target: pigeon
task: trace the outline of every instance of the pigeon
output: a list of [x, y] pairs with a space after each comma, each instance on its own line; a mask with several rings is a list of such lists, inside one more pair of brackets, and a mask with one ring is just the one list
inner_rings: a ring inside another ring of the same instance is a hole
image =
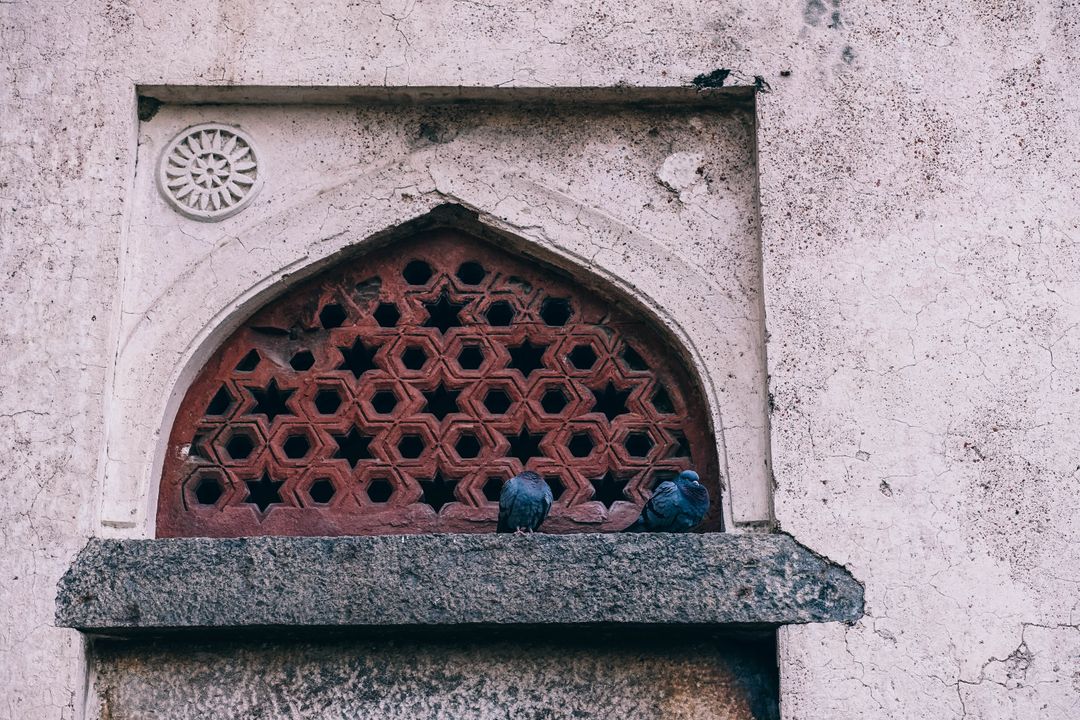
[[541, 476], [535, 472], [527, 470], [505, 482], [500, 494], [497, 532], [504, 533], [527, 531], [532, 532], [538, 528], [548, 515], [553, 499], [552, 490]]
[[709, 509], [710, 501], [708, 490], [700, 483], [698, 473], [688, 470], [682, 472], [673, 480], [664, 481], [657, 486], [652, 496], [645, 505], [638, 519], [623, 532], [687, 532], [700, 523]]

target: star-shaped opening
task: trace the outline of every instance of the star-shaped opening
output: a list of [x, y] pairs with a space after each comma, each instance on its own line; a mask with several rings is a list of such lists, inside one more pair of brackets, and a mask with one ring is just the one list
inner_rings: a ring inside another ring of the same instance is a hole
[[613, 382], [609, 380], [606, 386], [602, 389], [590, 389], [596, 399], [592, 411], [600, 412], [604, 414], [610, 422], [620, 415], [629, 413], [626, 402], [632, 391], [630, 390], [622, 391], [615, 388]]
[[548, 345], [533, 345], [527, 337], [520, 346], [507, 348], [511, 358], [508, 368], [517, 369], [526, 379], [534, 371], [544, 367], [543, 356], [547, 349]]
[[379, 346], [366, 347], [358, 336], [351, 348], [345, 347], [339, 347], [343, 360], [337, 369], [351, 371], [355, 378], [360, 378], [365, 372], [377, 369], [374, 358]]
[[459, 480], [444, 477], [441, 470], [437, 470], [431, 479], [416, 479], [423, 491], [421, 502], [428, 504], [438, 513], [444, 505], [457, 501], [454, 491]]
[[259, 480], [245, 480], [249, 493], [243, 502], [256, 505], [260, 513], [265, 513], [271, 504], [282, 504], [282, 499], [279, 492], [280, 487], [284, 484], [284, 481], [275, 481], [271, 479], [268, 473], [264, 472]]
[[448, 414], [459, 412], [458, 399], [461, 391], [455, 390], [448, 390], [442, 382], [433, 390], [423, 391], [426, 402], [422, 412], [430, 413], [440, 421]]
[[524, 425], [518, 435], [505, 435], [511, 446], [506, 457], [514, 457], [520, 460], [523, 466], [527, 464], [529, 459], [535, 457], [546, 457], [540, 448], [540, 443], [545, 437], [546, 433], [533, 434]]
[[628, 500], [625, 490], [629, 482], [630, 478], [619, 478], [609, 469], [602, 477], [589, 480], [594, 490], [592, 499], [600, 502], [610, 509], [615, 501]]
[[287, 407], [287, 401], [295, 391], [291, 389], [280, 389], [277, 384], [276, 379], [271, 379], [268, 385], [265, 389], [254, 387], [246, 387], [256, 403], [248, 414], [253, 415], [264, 414], [268, 423], [272, 423], [275, 417], [282, 415], [291, 415], [295, 414]]
[[332, 458], [346, 459], [350, 466], [354, 468], [360, 460], [372, 459], [373, 457], [369, 449], [372, 437], [360, 433], [354, 425], [346, 435], [332, 435], [332, 437], [339, 447]]
[[435, 327], [444, 335], [450, 327], [461, 327], [459, 313], [468, 303], [459, 304], [452, 302], [444, 290], [436, 302], [428, 302], [423, 304], [429, 315], [423, 327]]

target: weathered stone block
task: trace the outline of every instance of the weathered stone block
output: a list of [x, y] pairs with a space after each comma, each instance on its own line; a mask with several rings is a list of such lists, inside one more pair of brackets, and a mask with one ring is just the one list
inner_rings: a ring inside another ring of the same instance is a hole
[[772, 632], [758, 638], [652, 633], [637, 630], [620, 633], [578, 631], [572, 640], [504, 631], [491, 638], [408, 637], [385, 640], [334, 639], [317, 642], [202, 641], [133, 639], [96, 642], [94, 659], [97, 718], [112, 720], [229, 720], [240, 718], [307, 720], [447, 720], [589, 720], [631, 718], [635, 720], [778, 720], [777, 677]]
[[784, 535], [670, 534], [637, 535], [591, 534], [563, 535], [435, 535], [325, 538], [268, 537], [235, 539], [91, 540], [59, 584], [56, 624], [89, 632], [127, 633], [187, 628], [236, 628], [258, 626], [353, 627], [595, 624], [775, 626], [779, 624], [855, 620], [862, 615], [863, 588], [846, 570], [825, 560]]

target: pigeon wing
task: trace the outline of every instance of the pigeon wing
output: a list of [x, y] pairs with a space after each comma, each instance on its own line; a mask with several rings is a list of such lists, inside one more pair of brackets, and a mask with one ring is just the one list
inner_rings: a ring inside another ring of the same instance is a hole
[[512, 526], [514, 508], [522, 492], [521, 482], [516, 476], [504, 484], [500, 494], [499, 505], [499, 512], [497, 528], [497, 532], [502, 533], [514, 532], [516, 528]]
[[664, 531], [670, 529], [680, 510], [680, 494], [676, 485], [670, 481], [666, 481], [659, 484], [646, 504], [642, 513], [642, 520], [646, 530], [653, 531]]
[[537, 514], [535, 524], [531, 526], [533, 530], [537, 529], [544, 521], [548, 517], [553, 500], [553, 494], [549, 485], [544, 481], [541, 494], [536, 499], [536, 508]]

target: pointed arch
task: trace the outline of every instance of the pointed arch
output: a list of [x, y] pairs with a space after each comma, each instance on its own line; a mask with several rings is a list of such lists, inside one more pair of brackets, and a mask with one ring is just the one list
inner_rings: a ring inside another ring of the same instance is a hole
[[556, 490], [557, 500], [544, 530], [558, 532], [619, 530], [633, 520], [653, 485], [687, 467], [695, 466], [709, 485], [715, 502], [703, 529], [722, 529], [720, 465], [706, 394], [679, 342], [634, 300], [604, 279], [527, 254], [515, 240], [453, 211], [434, 213], [342, 258], [255, 311], [210, 357], [188, 388], [170, 432], [158, 496], [158, 536], [286, 534], [323, 535], [492, 530], [500, 483], [527, 466], [543, 474]]

